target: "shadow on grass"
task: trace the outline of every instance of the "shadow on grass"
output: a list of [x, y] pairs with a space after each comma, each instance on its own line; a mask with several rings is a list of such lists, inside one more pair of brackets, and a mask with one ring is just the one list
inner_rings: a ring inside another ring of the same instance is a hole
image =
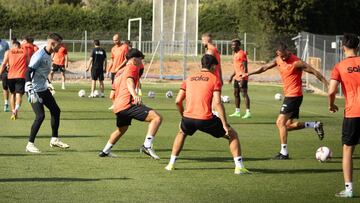
[[[225, 150], [212, 150], [202, 149], [204, 150], [198, 149], [183, 149], [182, 152], [185, 151], [192, 151], [197, 152], [203, 151], [210, 152], [228, 152]], [[120, 153], [127, 152], [140, 152], [140, 148], [137, 148], [133, 149], [121, 149], [112, 150], [110, 151]], [[172, 150], [171, 148], [167, 149], [155, 148], [155, 152], [171, 152]], [[81, 151], [84, 152], [100, 152], [101, 150], [101, 148], [97, 149], [99, 150], [91, 150]]]
[[12, 154], [6, 153], [8, 154], [0, 154], [0, 157], [14, 157], [29, 156], [56, 156], [56, 154], [45, 154], [47, 153], [41, 154], [29, 154], [31, 153], [25, 154], [15, 154], [17, 153]]
[[[228, 157], [182, 157], [179, 159], [184, 160], [188, 160], [202, 162], [232, 162], [233, 160], [234, 159], [230, 156]], [[255, 158], [247, 157], [243, 159], [245, 162], [252, 161], [261, 161], [272, 160], [269, 158]]]
[[[99, 135], [61, 135], [60, 138], [81, 138], [98, 137], [102, 137]], [[0, 138], [17, 139], [27, 139], [30, 137], [26, 135], [2, 135], [4, 136], [0, 136]], [[51, 138], [50, 134], [49, 136], [37, 136], [36, 139], [49, 139]]]
[[238, 122], [231, 122], [228, 124], [245, 124], [260, 125], [274, 125], [276, 124], [275, 121], [269, 122], [247, 122], [242, 120], [240, 123], [240, 121]]
[[0, 183], [5, 182], [89, 182], [94, 181], [113, 180], [130, 180], [131, 178], [124, 177], [118, 178], [77, 178], [59, 177], [48, 177], [44, 178], [6, 178], [0, 179]]
[[[252, 169], [250, 168], [249, 170], [256, 173], [275, 174], [302, 174], [321, 173], [338, 173], [342, 172], [342, 169], [321, 169], [317, 168], [307, 169]], [[360, 170], [360, 168], [355, 168], [352, 170]]]
[[88, 118], [82, 118], [70, 117], [72, 118], [68, 117], [70, 118], [62, 118], [60, 119], [65, 121], [69, 120], [71, 121], [73, 120], [80, 121], [89, 120], [89, 121], [93, 120], [97, 120], [101, 121], [106, 120], [115, 120], [115, 118], [104, 117]]

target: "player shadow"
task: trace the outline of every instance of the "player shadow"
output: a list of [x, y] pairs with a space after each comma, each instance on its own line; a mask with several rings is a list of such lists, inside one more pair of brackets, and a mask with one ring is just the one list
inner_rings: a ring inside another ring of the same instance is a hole
[[120, 178], [77, 178], [59, 177], [47, 177], [45, 178], [0, 178], [0, 183], [18, 182], [91, 182], [95, 181], [112, 180], [129, 180], [133, 178], [122, 177]]
[[[61, 138], [83, 138], [96, 137], [100, 137], [100, 135], [61, 135]], [[27, 139], [30, 137], [27, 135], [3, 135], [5, 136], [0, 136], [0, 138], [17, 139]], [[49, 139], [51, 138], [50, 134], [49, 136], [37, 136], [36, 139]]]
[[229, 124], [245, 124], [260, 125], [275, 125], [276, 123], [272, 121], [270, 122], [250, 122], [243, 121], [239, 122], [229, 122]]
[[68, 121], [76, 120], [77, 121], [87, 121], [87, 120], [89, 121], [96, 120], [94, 121], [99, 120], [101, 121], [106, 120], [114, 120], [114, 118], [110, 118], [106, 117], [107, 118], [103, 117], [89, 118], [80, 118], [73, 117], [69, 118], [61, 118], [61, 120]]
[[[125, 152], [140, 152], [140, 150], [139, 148], [135, 148], [133, 149], [115, 149], [110, 151], [120, 153]], [[197, 149], [182, 149], [182, 151], [197, 152], [201, 151], [212, 152], [224, 152], [224, 150], [209, 150], [203, 149], [205, 150]], [[155, 151], [158, 152], [170, 152], [173, 150], [169, 148], [162, 148], [164, 149], [159, 148], [155, 148]], [[96, 150], [96, 149], [92, 150], [87, 150], [82, 152], [99, 152], [102, 150], [100, 149]]]
[[30, 156], [56, 156], [56, 154], [45, 154], [47, 153], [41, 154], [29, 154], [31, 153], [23, 154], [15, 154], [17, 153], [12, 154], [6, 153], [4, 154], [0, 153], [0, 157], [15, 157]]
[[[233, 160], [230, 156], [228, 157], [182, 157], [181, 160], [195, 161], [202, 162], [233, 162]], [[244, 158], [245, 163], [246, 162], [251, 161], [261, 161], [272, 160], [269, 158], [258, 158], [246, 157], [248, 158]]]
[[[298, 169], [263, 169], [247, 168], [251, 171], [255, 173], [274, 174], [302, 174], [321, 173], [338, 173], [342, 172], [342, 169], [324, 169], [316, 168]], [[352, 170], [357, 171], [355, 170], [360, 170], [360, 168], [355, 168]]]

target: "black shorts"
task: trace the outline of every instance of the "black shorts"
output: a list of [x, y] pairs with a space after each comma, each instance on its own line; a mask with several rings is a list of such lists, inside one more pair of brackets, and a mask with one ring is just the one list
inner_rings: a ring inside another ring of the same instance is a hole
[[102, 68], [95, 68], [93, 67], [91, 72], [91, 76], [92, 80], [96, 80], [103, 81], [104, 79], [104, 72]]
[[180, 127], [183, 133], [187, 135], [192, 135], [198, 130], [209, 134], [216, 138], [225, 137], [223, 136], [227, 133], [224, 129], [221, 121], [219, 117], [213, 116], [213, 118], [208, 120], [205, 120], [195, 119], [183, 117], [181, 121]]
[[9, 89], [8, 86], [8, 81], [7, 77], [8, 73], [7, 71], [4, 71], [1, 76], [2, 80], [2, 84], [3, 90], [8, 90]]
[[351, 146], [356, 145], [360, 143], [360, 117], [355, 117], [357, 118], [345, 118], [343, 119], [342, 134], [342, 144], [347, 144], [345, 145]]
[[14, 79], [8, 79], [8, 86], [11, 93], [15, 93], [24, 94], [25, 90], [24, 92], [25, 84], [25, 79], [21, 78], [16, 78]]
[[280, 114], [291, 114], [290, 117], [290, 119], [297, 119], [299, 118], [299, 114], [300, 108], [303, 98], [303, 96], [300, 96], [296, 97], [285, 97], [283, 103], [281, 107]]
[[114, 83], [116, 73], [110, 73], [110, 77], [112, 82], [110, 83], [113, 84], [113, 81]]
[[141, 104], [142, 105], [134, 105], [125, 110], [116, 113], [117, 118], [116, 123], [117, 127], [129, 126], [130, 125], [133, 118], [140, 121], [145, 121], [149, 113], [152, 109], [146, 106]]
[[234, 88], [243, 89], [248, 89], [248, 80], [243, 80], [237, 81], [239, 80], [234, 80]]
[[58, 72], [56, 71], [65, 72], [65, 67], [66, 66], [62, 65], [53, 64], [52, 67], [52, 72]]

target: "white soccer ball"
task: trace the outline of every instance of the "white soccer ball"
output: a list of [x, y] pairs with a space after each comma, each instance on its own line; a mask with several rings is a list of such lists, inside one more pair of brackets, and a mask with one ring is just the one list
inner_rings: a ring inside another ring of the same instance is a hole
[[316, 152], [316, 159], [320, 162], [324, 162], [330, 160], [332, 157], [332, 151], [327, 147], [323, 146], [319, 148], [318, 148]]
[[278, 93], [277, 92], [274, 96], [275, 100], [280, 101], [282, 98], [282, 94]]
[[173, 92], [169, 90], [170, 91], [167, 91], [165, 96], [168, 98], [172, 98], [173, 96]]
[[148, 97], [151, 98], [155, 98], [155, 92], [151, 91], [148, 92]]
[[226, 96], [221, 96], [221, 99], [223, 103], [230, 103], [230, 97], [225, 95]]
[[86, 92], [84, 92], [86, 91], [82, 89], [78, 92], [78, 96], [81, 97], [85, 97]]
[[94, 90], [93, 95], [95, 97], [99, 97], [100, 94], [98, 90]]

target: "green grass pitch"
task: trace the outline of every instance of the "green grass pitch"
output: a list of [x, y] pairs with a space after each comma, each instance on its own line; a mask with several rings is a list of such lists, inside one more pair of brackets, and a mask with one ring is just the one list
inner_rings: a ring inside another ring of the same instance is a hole
[[[145, 96], [149, 90], [156, 91], [156, 99], [144, 98], [144, 103], [157, 110], [165, 119], [155, 139], [154, 146], [161, 160], [155, 161], [139, 153], [139, 147], [143, 142], [148, 124], [135, 121], [121, 140], [113, 147], [113, 151], [120, 158], [100, 158], [96, 155], [102, 149], [110, 134], [115, 128], [115, 116], [107, 109], [111, 104], [107, 98], [79, 98], [76, 93], [81, 89], [89, 90], [89, 85], [81, 84], [69, 84], [64, 91], [56, 84], [57, 92], [55, 96], [62, 111], [59, 136], [72, 147], [66, 151], [48, 147], [51, 133], [49, 112], [36, 139], [36, 144], [43, 153], [36, 155], [25, 153], [25, 147], [34, 115], [29, 104], [24, 102], [17, 121], [11, 121], [9, 113], [0, 112], [0, 202], [340, 202], [344, 200], [333, 197], [335, 193], [343, 189], [343, 182], [341, 164], [341, 129], [343, 108], [337, 114], [328, 114], [326, 97], [309, 94], [305, 94], [300, 116], [302, 121], [322, 120], [325, 124], [325, 139], [320, 142], [313, 129], [290, 132], [288, 145], [291, 160], [279, 161], [270, 159], [279, 151], [278, 131], [274, 123], [282, 103], [274, 100], [274, 94], [282, 91], [279, 86], [251, 85], [249, 90], [253, 118], [246, 120], [235, 118], [228, 118], [231, 125], [239, 134], [242, 146], [245, 166], [254, 174], [237, 176], [233, 174], [234, 165], [226, 140], [213, 138], [200, 132], [188, 138], [176, 166], [177, 170], [170, 172], [164, 170], [169, 158], [174, 137], [178, 130], [180, 117], [175, 107], [174, 100], [165, 98], [165, 91], [170, 90], [177, 92], [179, 85], [167, 84], [143, 84]], [[326, 163], [320, 163], [315, 160], [315, 150], [321, 146], [328, 146], [333, 152], [333, 159]], [[354, 156], [354, 186], [356, 195], [360, 194], [359, 162], [360, 158], [358, 150]], [[231, 102], [225, 105], [227, 115], [234, 111], [233, 96]], [[224, 88], [223, 95], [232, 95], [232, 86], [227, 84]], [[342, 107], [345, 101], [340, 99], [337, 103]], [[358, 197], [350, 202], [358, 202]]]

